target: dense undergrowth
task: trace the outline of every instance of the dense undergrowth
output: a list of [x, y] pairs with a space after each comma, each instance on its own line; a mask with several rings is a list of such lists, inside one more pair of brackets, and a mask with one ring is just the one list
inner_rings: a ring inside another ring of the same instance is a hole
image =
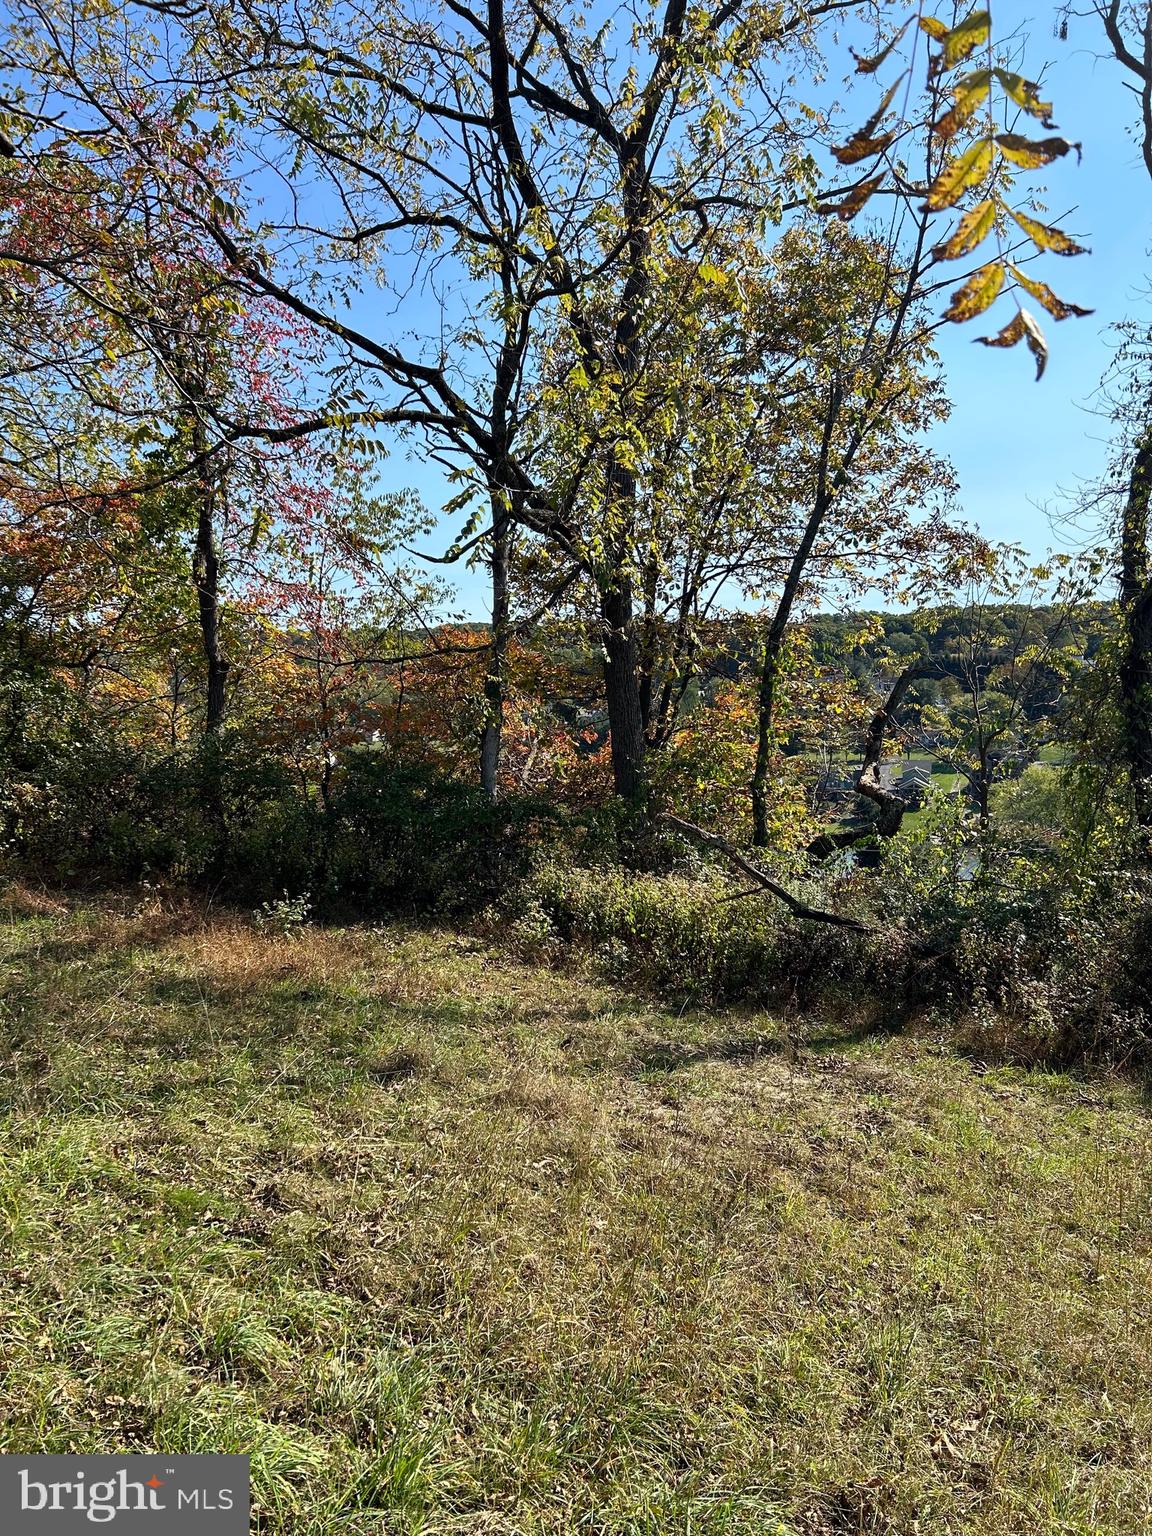
[[[661, 877], [549, 864], [524, 881], [507, 901], [511, 938], [523, 955], [561, 963], [571, 950], [591, 955], [609, 976], [693, 1003], [741, 1000], [788, 1007], [801, 1013], [835, 1007], [890, 1028], [911, 1020], [988, 1059], [1070, 1065], [1080, 1060], [1144, 1070], [1152, 1048], [1152, 906], [1139, 890], [1092, 887], [1077, 892], [1042, 890], [1009, 902], [990, 892], [967, 892], [932, 926], [910, 913], [901, 921], [874, 914], [875, 930], [866, 934], [789, 917], [760, 892], [744, 896], [716, 871]], [[840, 890], [840, 908], [868, 915], [864, 875]]]
[[475, 788], [369, 748], [348, 753], [325, 803], [293, 786], [282, 767], [210, 744], [197, 752], [150, 764], [138, 754], [82, 754], [85, 789], [54, 759], [52, 783], [9, 786], [4, 860], [11, 875], [80, 889], [127, 883], [209, 894], [216, 901], [331, 922], [394, 916], [462, 922], [499, 935], [524, 957], [554, 965], [591, 958], [607, 976], [681, 1004], [756, 1002], [803, 1013], [832, 1007], [894, 1027], [910, 1019], [990, 1059], [1145, 1068], [1152, 1056], [1152, 891], [1116, 850], [985, 848], [986, 866], [974, 870], [971, 835], [956, 801], [935, 800], [870, 868], [843, 862], [817, 871], [781, 848], [761, 859], [816, 906], [854, 917], [868, 927], [865, 933], [795, 918], [778, 903], [648, 819], [610, 805], [575, 808], [526, 797], [489, 801]]

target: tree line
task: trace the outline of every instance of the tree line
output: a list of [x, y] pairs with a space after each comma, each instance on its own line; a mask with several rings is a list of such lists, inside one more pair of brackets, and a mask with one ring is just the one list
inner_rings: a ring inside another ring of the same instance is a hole
[[[710, 751], [732, 836], [774, 846], [804, 793], [789, 758], [816, 718], [851, 721], [862, 760], [857, 786], [888, 827], [894, 810], [874, 772], [911, 705], [919, 721], [949, 677], [982, 721], [973, 789], [988, 820], [995, 741], [1050, 715], [1028, 691], [1080, 664], [1065, 616], [982, 631], [983, 615], [1027, 592], [1064, 615], [1118, 571], [1122, 635], [1109, 685], [1137, 824], [1152, 827], [1152, 650], [1147, 545], [1146, 413], [1128, 402], [1117, 432], [1124, 511], [1115, 550], [1087, 572], [1034, 571], [963, 524], [952, 475], [927, 436], [949, 409], [935, 335], [1002, 307], [983, 343], [1027, 350], [1041, 376], [1050, 347], [1042, 322], [1086, 315], [1039, 275], [1084, 248], [1043, 216], [1028, 178], [1080, 154], [986, 10], [931, 16], [849, 4], [667, 3], [595, 16], [556, 0], [358, 7], [154, 0], [115, 10], [98, 0], [24, 0], [10, 6], [0, 47], [0, 275], [7, 305], [1, 377], [5, 734], [11, 767], [43, 724], [42, 684], [71, 719], [97, 699], [112, 732], [198, 745], [200, 810], [227, 836], [222, 742], [244, 736], [293, 760], [308, 790], [328, 805], [345, 748], [413, 721], [425, 755], [496, 800], [513, 782], [535, 732], [537, 764], [568, 754], [575, 782], [602, 749], [612, 796], [638, 814], [680, 810]], [[800, 619], [833, 597], [844, 607], [879, 589], [922, 606], [981, 589], [947, 640], [873, 665], [823, 665]], [[486, 570], [492, 621], [483, 632], [452, 623], [439, 572], [463, 561]], [[1102, 9], [1102, 36], [1147, 97], [1140, 7]], [[561, 749], [546, 700], [580, 692], [548, 674], [566, 643], [597, 698], [574, 703]], [[451, 488], [435, 519], [402, 487], [409, 455], [439, 467]], [[845, 66], [854, 71], [844, 110], [813, 82]], [[731, 696], [714, 686], [724, 658], [739, 658]]]

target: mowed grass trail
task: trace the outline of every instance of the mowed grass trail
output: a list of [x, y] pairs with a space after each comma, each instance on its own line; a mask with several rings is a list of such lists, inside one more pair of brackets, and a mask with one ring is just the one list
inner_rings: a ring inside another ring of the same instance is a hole
[[0, 922], [0, 1351], [0, 1450], [220, 1450], [252, 1453], [259, 1532], [648, 1536], [927, 1536], [954, 1532], [1038, 1536], [1152, 1531], [1152, 1150], [1147, 1113], [1135, 1085], [979, 1068], [910, 1039], [789, 1041], [770, 1016], [665, 1010], [599, 984], [515, 964], [473, 937], [396, 927], [261, 937], [241, 920], [103, 905], [69, 911], [26, 900]]

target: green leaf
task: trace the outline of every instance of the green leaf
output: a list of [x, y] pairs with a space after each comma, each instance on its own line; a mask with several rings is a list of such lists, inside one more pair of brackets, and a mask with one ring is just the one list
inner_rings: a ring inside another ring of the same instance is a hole
[[265, 508], [259, 507], [254, 516], [248, 542], [248, 550], [252, 551], [263, 541], [272, 525], [273, 520], [270, 512]]
[[995, 300], [1002, 288], [1005, 276], [1005, 265], [1000, 262], [991, 262], [978, 269], [953, 295], [943, 318], [954, 323], [962, 323], [985, 311]]
[[933, 247], [933, 254], [938, 261], [956, 259], [971, 252], [990, 232], [994, 225], [996, 203], [993, 198], [983, 200], [963, 215], [949, 238]]
[[937, 211], [955, 204], [966, 190], [982, 181], [991, 165], [993, 149], [992, 141], [986, 137], [975, 142], [959, 156], [952, 159], [943, 167], [927, 194], [925, 208], [930, 211]]

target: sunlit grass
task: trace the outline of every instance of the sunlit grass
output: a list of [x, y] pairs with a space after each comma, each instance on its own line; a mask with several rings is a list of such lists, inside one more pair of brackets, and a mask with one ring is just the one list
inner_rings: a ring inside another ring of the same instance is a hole
[[4, 1237], [1, 1444], [5, 1450], [231, 1450], [251, 1453], [260, 1529], [288, 1533], [382, 1532], [730, 1536], [1141, 1533], [1151, 1528], [1152, 1147], [1137, 1090], [1121, 1083], [974, 1070], [923, 1041], [801, 1037], [765, 1015], [670, 1012], [572, 976], [515, 965], [470, 936], [387, 927], [261, 938], [244, 920], [133, 902], [74, 910], [28, 895], [10, 898], [0, 935], [6, 1072], [0, 1088], [0, 1222]]

